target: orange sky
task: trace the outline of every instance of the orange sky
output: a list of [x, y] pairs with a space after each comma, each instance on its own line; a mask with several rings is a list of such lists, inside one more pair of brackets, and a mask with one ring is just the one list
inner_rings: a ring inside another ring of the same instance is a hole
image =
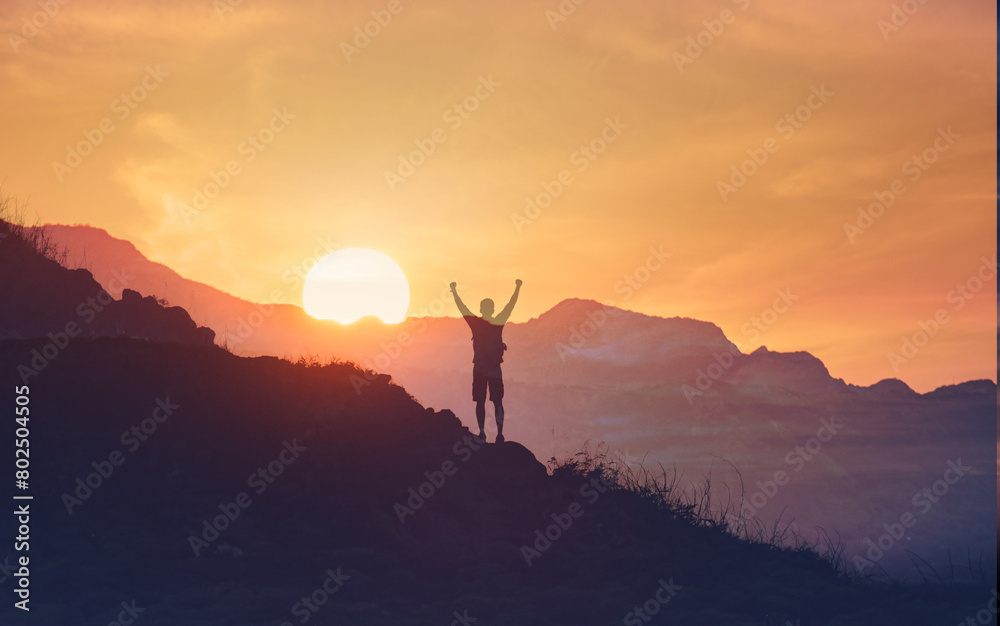
[[[135, 243], [143, 253], [189, 277], [252, 300], [266, 300], [275, 288], [300, 303], [286, 272], [310, 261], [317, 247], [371, 247], [392, 257], [410, 278], [412, 315], [433, 301], [451, 280], [458, 281], [468, 302], [486, 296], [505, 301], [516, 277], [526, 281], [513, 322], [536, 316], [566, 297], [591, 298], [655, 315], [692, 317], [715, 322], [743, 349], [807, 350], [825, 360], [833, 375], [861, 385], [896, 375], [920, 391], [972, 378], [996, 378], [996, 4], [986, 0], [931, 1], [909, 16], [886, 1], [739, 0], [734, 2], [586, 2], [557, 22], [558, 2], [373, 1], [355, 3], [220, 1], [127, 3], [53, 0], [54, 15], [27, 1], [0, 3], [0, 138], [0, 172], [6, 192], [26, 201], [44, 222], [94, 224]], [[913, 357], [893, 368], [887, 356], [942, 308], [949, 320]], [[898, 180], [893, 205], [850, 239], [843, 226]], [[401, 181], [386, 178], [419, 143], [432, 152]], [[985, 286], [972, 298], [948, 293], [978, 272], [986, 256]], [[524, 223], [526, 199], [544, 193], [546, 184], [556, 197]], [[744, 182], [729, 179], [751, 150], [762, 163]], [[213, 172], [222, 189], [195, 214], [195, 190], [213, 192]], [[768, 312], [781, 289], [796, 299], [778, 315]], [[650, 246], [670, 255], [646, 275]], [[590, 142], [603, 153], [587, 158], [577, 151]], [[647, 280], [634, 290], [621, 281], [628, 275]], [[89, 152], [77, 165], [66, 146]], [[349, 44], [366, 28], [376, 36]], [[909, 162], [926, 151], [930, 165]]]

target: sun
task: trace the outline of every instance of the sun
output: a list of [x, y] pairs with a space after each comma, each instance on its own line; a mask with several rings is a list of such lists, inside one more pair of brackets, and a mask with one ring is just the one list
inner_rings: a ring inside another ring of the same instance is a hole
[[349, 324], [365, 316], [376, 316], [386, 323], [394, 324], [404, 321], [409, 304], [410, 294], [407, 279], [400, 267], [389, 257], [377, 251], [365, 248], [345, 248], [334, 252], [320, 260], [307, 275], [303, 289], [303, 302], [306, 313], [316, 318], [334, 320], [343, 324]]

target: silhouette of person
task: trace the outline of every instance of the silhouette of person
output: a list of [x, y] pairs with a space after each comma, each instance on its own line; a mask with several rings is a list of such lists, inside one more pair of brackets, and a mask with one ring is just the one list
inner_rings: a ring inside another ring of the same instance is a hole
[[479, 429], [479, 439], [485, 439], [485, 405], [487, 390], [491, 401], [494, 405], [497, 430], [496, 443], [502, 443], [504, 439], [503, 434], [504, 412], [502, 401], [504, 390], [501, 367], [506, 346], [502, 340], [502, 331], [516, 303], [522, 283], [521, 279], [517, 279], [514, 293], [505, 308], [498, 315], [493, 316], [495, 306], [492, 299], [483, 299], [480, 305], [481, 317], [475, 316], [462, 301], [457, 293], [455, 281], [450, 284], [451, 291], [455, 299], [456, 305], [471, 329], [474, 354], [472, 397], [476, 405], [476, 413]]

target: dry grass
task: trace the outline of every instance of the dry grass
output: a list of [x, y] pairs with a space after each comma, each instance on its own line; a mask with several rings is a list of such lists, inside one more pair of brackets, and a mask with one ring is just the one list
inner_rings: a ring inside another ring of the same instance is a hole
[[0, 185], [0, 240], [10, 237], [23, 242], [41, 255], [66, 267], [67, 257], [67, 250], [53, 241], [49, 232], [41, 224], [40, 218], [36, 215], [33, 226], [27, 226], [27, 207], [25, 202], [20, 201], [6, 193]]

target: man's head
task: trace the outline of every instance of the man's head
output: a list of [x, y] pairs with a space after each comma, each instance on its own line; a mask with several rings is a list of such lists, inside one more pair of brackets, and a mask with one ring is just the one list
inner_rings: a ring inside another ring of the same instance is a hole
[[486, 298], [481, 301], [480, 308], [481, 315], [485, 318], [492, 318], [494, 311], [495, 307], [494, 303], [492, 299]]

